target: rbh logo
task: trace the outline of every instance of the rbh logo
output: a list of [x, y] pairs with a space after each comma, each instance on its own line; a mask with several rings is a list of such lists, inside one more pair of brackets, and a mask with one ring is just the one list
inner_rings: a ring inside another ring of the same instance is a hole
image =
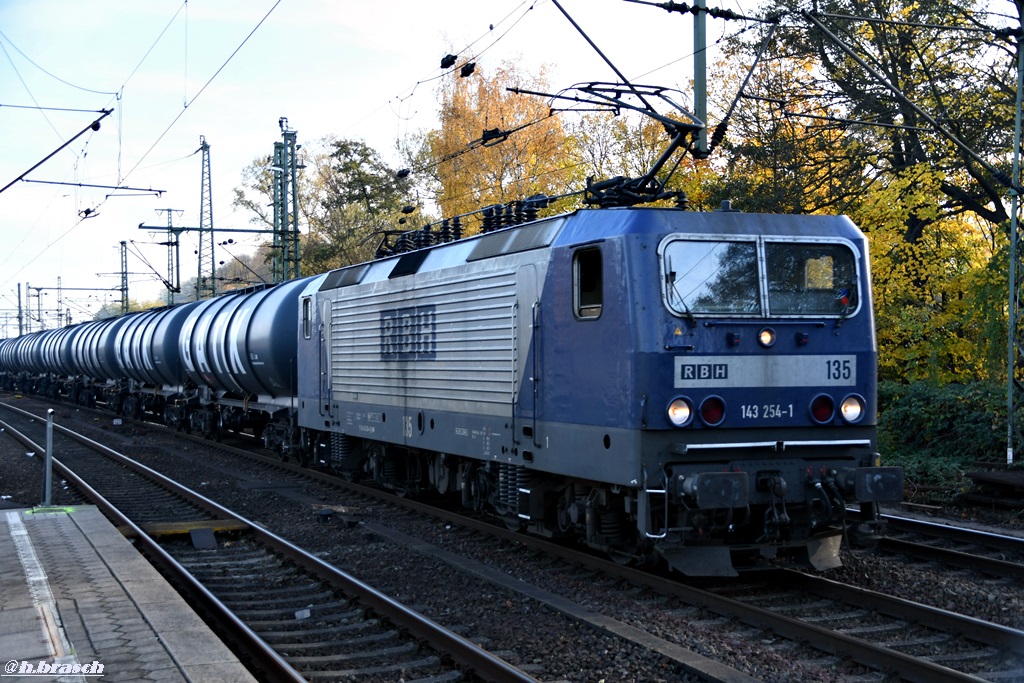
[[380, 310], [380, 352], [381, 360], [389, 361], [400, 360], [436, 360], [436, 314], [434, 305], [421, 306], [384, 310]]
[[685, 381], [708, 380], [728, 380], [728, 363], [710, 363], [708, 364], [680, 364], [680, 379]]

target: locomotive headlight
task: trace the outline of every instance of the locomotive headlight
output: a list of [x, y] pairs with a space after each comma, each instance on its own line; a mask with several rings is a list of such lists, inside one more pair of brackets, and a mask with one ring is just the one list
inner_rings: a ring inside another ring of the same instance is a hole
[[763, 347], [768, 348], [774, 345], [776, 340], [776, 334], [772, 328], [763, 328], [758, 335], [758, 341]]
[[669, 405], [667, 409], [668, 420], [676, 427], [683, 427], [691, 422], [693, 415], [692, 407], [689, 401], [684, 398], [675, 398]]
[[857, 395], [850, 395], [843, 399], [840, 408], [840, 412], [844, 420], [849, 423], [856, 423], [863, 417], [865, 410], [865, 403], [863, 398]]

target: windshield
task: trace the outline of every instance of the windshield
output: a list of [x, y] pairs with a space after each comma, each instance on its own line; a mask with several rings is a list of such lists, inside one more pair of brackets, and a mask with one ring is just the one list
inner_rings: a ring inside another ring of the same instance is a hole
[[760, 313], [755, 242], [678, 240], [669, 245], [664, 252], [667, 289], [666, 295], [670, 308], [682, 313]]
[[772, 315], [816, 314], [831, 315], [842, 315], [853, 311], [857, 305], [856, 295], [855, 264], [852, 252], [842, 244], [805, 244], [785, 242], [765, 243], [769, 309]]
[[745, 316], [778, 316], [811, 315], [844, 316], [855, 310], [858, 304], [855, 255], [845, 243], [831, 242], [815, 243], [757, 239], [710, 240], [677, 238], [669, 241], [663, 247], [663, 291], [666, 303], [673, 312], [686, 316], [697, 314], [729, 314]]

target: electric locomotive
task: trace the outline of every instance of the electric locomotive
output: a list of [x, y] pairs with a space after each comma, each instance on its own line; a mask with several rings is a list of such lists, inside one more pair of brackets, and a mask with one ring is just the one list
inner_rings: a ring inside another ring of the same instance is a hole
[[876, 352], [865, 238], [846, 217], [759, 215], [635, 207], [579, 211], [335, 271], [309, 284], [300, 296], [298, 423], [311, 431], [317, 459], [345, 471], [360, 472], [404, 494], [430, 491], [457, 494], [469, 508], [492, 506], [512, 524], [549, 536], [580, 536], [587, 544], [628, 560], [658, 555], [686, 574], [734, 574], [734, 557], [771, 557], [781, 550], [807, 551], [816, 568], [836, 566], [847, 503], [859, 502], [867, 519], [875, 517], [877, 503], [902, 497], [901, 470], [879, 466], [876, 450]]

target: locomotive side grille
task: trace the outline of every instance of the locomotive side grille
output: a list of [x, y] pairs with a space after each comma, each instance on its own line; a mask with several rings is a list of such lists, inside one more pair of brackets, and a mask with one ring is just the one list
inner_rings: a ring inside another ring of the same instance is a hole
[[415, 290], [395, 291], [393, 287], [378, 287], [376, 283], [351, 289], [332, 303], [332, 385], [334, 400], [358, 400], [396, 406], [403, 396], [409, 403], [492, 414], [507, 412], [514, 396], [514, 351], [516, 280], [513, 270], [468, 275], [464, 271], [451, 278], [415, 283]]

